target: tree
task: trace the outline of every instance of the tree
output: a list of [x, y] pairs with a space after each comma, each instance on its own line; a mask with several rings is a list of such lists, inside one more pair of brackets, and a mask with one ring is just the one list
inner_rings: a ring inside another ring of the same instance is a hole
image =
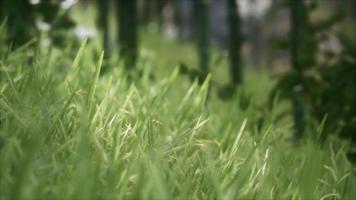
[[234, 86], [239, 85], [242, 81], [242, 74], [241, 55], [241, 51], [242, 37], [240, 29], [241, 25], [240, 24], [240, 18], [238, 8], [238, 4], [236, 0], [226, 0], [227, 2], [227, 8], [228, 18], [227, 18], [229, 30], [229, 51], [230, 69], [231, 81]]
[[109, 34], [109, 20], [110, 0], [97, 0], [98, 10], [98, 16], [97, 23], [98, 27], [102, 30], [103, 38], [103, 45], [105, 53], [105, 57], [107, 58], [110, 57], [111, 51], [111, 46]]
[[124, 61], [126, 68], [131, 68], [136, 65], [138, 46], [137, 35], [137, 9], [136, 11], [137, 4], [137, 0], [117, 0], [117, 15], [119, 24], [118, 37], [120, 56]]
[[290, 36], [290, 46], [291, 62], [293, 70], [296, 76], [295, 84], [293, 89], [294, 93], [292, 96], [293, 109], [293, 113], [295, 129], [295, 137], [298, 139], [302, 137], [305, 128], [305, 124], [304, 120], [305, 116], [305, 110], [302, 99], [303, 81], [303, 72], [305, 67], [308, 66], [310, 58], [303, 51], [303, 47], [305, 47], [306, 42], [304, 39], [309, 36], [306, 35], [307, 27], [307, 12], [304, 4], [304, 0], [290, 0], [291, 27]]
[[194, 6], [196, 21], [196, 37], [198, 49], [199, 58], [200, 76], [199, 78], [200, 82], [203, 82], [207, 75], [209, 71], [210, 53], [210, 44], [209, 23], [209, 0], [195, 0], [194, 2]]

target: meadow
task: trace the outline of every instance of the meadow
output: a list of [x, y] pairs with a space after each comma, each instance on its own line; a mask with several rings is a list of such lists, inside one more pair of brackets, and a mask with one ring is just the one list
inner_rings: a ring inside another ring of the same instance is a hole
[[[267, 105], [269, 91], [274, 87], [274, 81], [267, 72], [253, 69], [246, 70], [244, 84], [228, 99], [220, 99], [217, 84], [226, 79], [226, 63], [222, 61], [213, 66], [213, 73], [209, 75], [202, 85], [179, 73], [180, 69], [175, 59], [180, 56], [190, 65], [194, 65], [194, 59], [178, 52], [194, 52], [189, 44], [180, 46], [172, 41], [156, 40], [148, 36], [142, 42], [141, 57], [135, 70], [126, 72], [117, 56], [103, 65], [103, 53], [94, 41], [83, 41], [79, 46], [74, 42], [68, 44], [65, 49], [45, 48], [39, 42], [33, 41], [15, 49], [1, 42], [0, 54], [0, 199], [233, 199], [354, 199], [356, 195], [354, 188], [356, 181], [355, 174], [345, 155], [351, 144], [336, 137], [329, 137], [323, 145], [317, 142], [324, 124], [318, 124], [306, 131], [306, 137], [297, 143], [292, 139], [293, 127], [288, 103], [279, 103], [277, 98], [271, 106]], [[101, 74], [102, 66], [112, 67]], [[168, 53], [164, 47], [179, 51]], [[162, 49], [152, 49], [156, 44]]]

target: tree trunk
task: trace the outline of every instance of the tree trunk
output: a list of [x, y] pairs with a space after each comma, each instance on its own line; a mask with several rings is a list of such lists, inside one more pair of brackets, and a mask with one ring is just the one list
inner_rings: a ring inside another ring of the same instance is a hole
[[230, 74], [232, 83], [234, 86], [239, 85], [242, 81], [242, 66], [241, 57], [242, 59], [241, 52], [242, 38], [241, 29], [240, 18], [238, 8], [238, 4], [236, 0], [226, 0], [227, 2], [228, 17], [229, 35], [229, 50], [230, 70]]
[[136, 8], [137, 2], [136, 0], [117, 0], [117, 15], [119, 24], [118, 37], [120, 56], [124, 61], [126, 68], [130, 69], [136, 65], [137, 55], [137, 48], [138, 44], [137, 39], [137, 12]]
[[102, 37], [103, 46], [105, 54], [105, 58], [109, 58], [111, 54], [111, 44], [109, 34], [109, 16], [110, 4], [110, 0], [97, 0], [98, 10], [98, 16], [97, 25], [102, 32]]
[[195, 0], [194, 3], [195, 12], [196, 18], [196, 37], [198, 48], [199, 65], [200, 69], [200, 76], [199, 78], [200, 82], [203, 82], [208, 74], [209, 70], [210, 56], [210, 44], [209, 23], [209, 0]]
[[307, 21], [306, 13], [306, 9], [304, 4], [304, 0], [290, 0], [291, 27], [290, 35], [291, 55], [291, 62], [293, 70], [296, 72], [298, 80], [298, 84], [295, 88], [293, 100], [293, 113], [295, 129], [295, 133], [294, 135], [296, 139], [300, 139], [303, 135], [305, 127], [305, 110], [302, 99], [303, 81], [303, 63], [301, 63], [301, 54], [303, 54], [302, 50], [303, 44], [306, 41], [303, 40], [304, 34], [306, 30], [306, 19]]

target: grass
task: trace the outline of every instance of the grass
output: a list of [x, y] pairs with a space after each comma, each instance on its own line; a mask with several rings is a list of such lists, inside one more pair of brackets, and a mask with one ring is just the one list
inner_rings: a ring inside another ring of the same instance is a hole
[[[286, 108], [277, 103], [271, 111], [265, 108], [267, 95], [273, 84], [267, 75], [248, 71], [246, 81], [240, 92], [227, 101], [220, 100], [213, 89], [209, 89], [211, 75], [201, 86], [178, 74], [178, 68], [164, 66], [168, 63], [160, 58], [142, 59], [137, 67], [144, 73], [133, 82], [128, 80], [121, 64], [116, 63], [113, 70], [99, 77], [103, 55], [91, 41], [83, 43], [76, 54], [70, 49], [59, 51], [44, 49], [35, 43], [14, 50], [2, 44], [0, 51], [0, 199], [226, 199], [352, 199], [356, 197], [354, 186], [356, 182], [355, 175], [345, 156], [349, 144], [332, 137], [322, 146], [315, 143], [312, 136], [318, 134], [322, 126], [308, 131], [308, 136], [299, 145], [295, 145], [290, 138], [292, 131], [291, 119], [276, 119]], [[150, 78], [150, 74], [154, 74], [156, 78]]]

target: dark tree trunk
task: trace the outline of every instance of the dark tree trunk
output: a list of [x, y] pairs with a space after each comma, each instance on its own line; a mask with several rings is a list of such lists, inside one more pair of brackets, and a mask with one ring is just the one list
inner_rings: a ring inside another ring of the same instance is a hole
[[229, 34], [229, 50], [230, 70], [231, 80], [233, 85], [239, 85], [242, 81], [242, 71], [241, 52], [242, 38], [241, 29], [240, 18], [238, 10], [238, 4], [236, 0], [226, 0], [227, 2], [228, 18]]
[[137, 4], [137, 0], [117, 0], [117, 15], [119, 24], [118, 29], [118, 37], [120, 56], [123, 60], [124, 58], [125, 67], [129, 69], [136, 65], [138, 44], [137, 39], [137, 9], [136, 11]]
[[210, 55], [210, 44], [209, 23], [209, 0], [195, 0], [194, 2], [194, 6], [196, 21], [196, 37], [198, 48], [199, 59], [200, 75], [199, 79], [201, 83], [202, 82], [204, 81], [209, 71]]
[[98, 10], [98, 16], [97, 25], [100, 29], [102, 32], [102, 37], [103, 46], [105, 54], [105, 58], [109, 58], [111, 54], [111, 44], [109, 34], [109, 13], [111, 0], [97, 0]]
[[303, 81], [303, 63], [301, 63], [301, 57], [303, 53], [302, 50], [304, 41], [303, 38], [307, 27], [306, 26], [307, 21], [306, 10], [304, 3], [304, 0], [290, 0], [291, 26], [290, 34], [291, 58], [292, 69], [296, 72], [299, 86], [296, 86], [295, 88], [293, 100], [293, 113], [295, 129], [295, 138], [300, 139], [303, 135], [305, 127], [305, 110], [302, 99]]

